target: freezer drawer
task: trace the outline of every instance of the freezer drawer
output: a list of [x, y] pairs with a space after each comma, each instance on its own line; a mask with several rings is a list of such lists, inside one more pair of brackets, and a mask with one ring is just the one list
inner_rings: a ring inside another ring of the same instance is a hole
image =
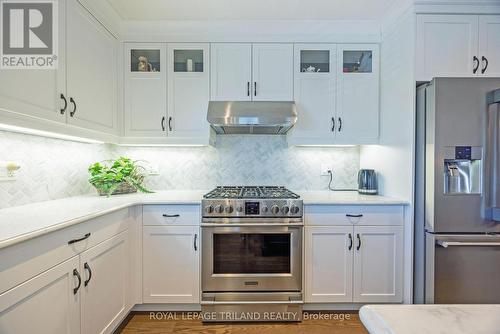
[[426, 245], [426, 303], [447, 304], [459, 303], [464, 304], [475, 304], [479, 303], [490, 304], [500, 304], [500, 236], [476, 235], [440, 235], [426, 234]]

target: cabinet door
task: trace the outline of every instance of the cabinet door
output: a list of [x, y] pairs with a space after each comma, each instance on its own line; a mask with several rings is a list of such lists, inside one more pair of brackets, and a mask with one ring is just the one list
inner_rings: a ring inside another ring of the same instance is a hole
[[169, 132], [168, 137], [209, 137], [209, 124], [207, 120], [207, 112], [210, 93], [209, 84], [209, 44], [187, 44], [179, 43], [177, 44], [168, 44], [168, 116], [167, 127]]
[[199, 226], [143, 226], [143, 302], [148, 303], [199, 303], [200, 298], [199, 243]]
[[300, 144], [301, 138], [307, 139], [316, 138], [321, 139], [322, 143], [329, 141], [333, 142], [335, 130], [334, 124], [335, 120], [336, 82], [336, 45], [295, 45], [294, 70], [294, 99], [297, 105], [298, 119], [292, 132], [293, 140]]
[[69, 99], [73, 99], [73, 102], [68, 101], [69, 123], [81, 127], [107, 133], [117, 133], [116, 95], [117, 91], [116, 87], [117, 75], [116, 69], [117, 59], [117, 39], [102, 25], [76, 0], [70, 0], [66, 3], [68, 7], [67, 14], [67, 94]]
[[354, 229], [354, 240], [355, 249], [354, 262], [354, 302], [402, 302], [403, 258], [403, 227], [399, 226], [356, 226]]
[[231, 43], [215, 43], [211, 45], [211, 100], [218, 101], [246, 101], [251, 100], [252, 60], [251, 44]]
[[12, 289], [0, 294], [0, 330], [2, 334], [27, 334], [31, 333], [44, 334], [75, 334], [80, 333], [80, 302], [79, 293], [73, 293], [78, 284], [78, 280], [74, 274], [74, 269], [78, 270], [79, 264], [77, 255]]
[[482, 63], [479, 68], [478, 72], [485, 76], [498, 77], [500, 76], [500, 15], [481, 15], [479, 18], [479, 52], [478, 56]]
[[428, 81], [435, 77], [468, 77], [476, 75], [472, 72], [477, 64], [473, 58], [477, 57], [478, 47], [478, 15], [417, 15], [417, 58], [416, 81]]
[[378, 144], [379, 126], [379, 49], [378, 45], [369, 44], [361, 45], [338, 45], [337, 50], [337, 66], [338, 78], [337, 82], [338, 88], [336, 115], [336, 143], [341, 144]]
[[128, 311], [126, 308], [126, 295], [129, 290], [128, 281], [128, 261], [129, 257], [127, 236], [128, 230], [117, 235], [84, 252], [81, 254], [80, 265], [83, 280], [81, 292], [82, 308], [82, 333], [86, 334], [107, 333], [111, 333], [114, 329], [121, 321]]
[[347, 226], [311, 227], [307, 226], [305, 229], [306, 240], [305, 245], [305, 263], [306, 267], [305, 282], [305, 298], [306, 302], [352, 302], [352, 274], [353, 254], [352, 237], [353, 227]]
[[167, 86], [166, 82], [167, 78], [166, 71], [166, 49], [165, 44], [159, 43], [126, 43], [124, 49], [124, 53], [125, 64], [124, 89], [125, 128], [124, 130], [125, 136], [134, 137], [165, 137], [167, 126], [166, 122], [167, 112], [167, 100], [166, 96]]
[[253, 88], [251, 93], [254, 101], [293, 101], [293, 44], [252, 44], [252, 68]]
[[57, 5], [59, 14], [58, 19], [58, 68], [54, 70], [26, 70], [24, 69], [0, 70], [0, 111], [14, 112], [43, 119], [65, 123], [66, 121], [66, 114], [64, 109], [64, 101], [61, 94], [66, 98], [65, 67], [65, 1], [59, 1]]

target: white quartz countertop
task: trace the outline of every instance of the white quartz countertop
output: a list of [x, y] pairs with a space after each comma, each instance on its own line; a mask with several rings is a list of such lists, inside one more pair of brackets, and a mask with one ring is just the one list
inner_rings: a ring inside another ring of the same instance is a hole
[[495, 305], [366, 305], [361, 308], [359, 314], [362, 322], [370, 334], [442, 334], [446, 333], [461, 334], [496, 334], [500, 333], [500, 304]]
[[[41, 202], [15, 207], [0, 209], [0, 249], [47, 233], [134, 205], [145, 204], [200, 204], [202, 197], [209, 191], [203, 190], [195, 191], [158, 191], [152, 194], [136, 194], [102, 197], [95, 195], [76, 196], [63, 199]], [[366, 205], [405, 205], [407, 201], [380, 196], [359, 195], [355, 192], [307, 191], [297, 191], [306, 205], [321, 204]]]
[[408, 201], [402, 199], [375, 195], [361, 195], [356, 191], [294, 191], [299, 194], [305, 205], [339, 204], [340, 205], [407, 205]]

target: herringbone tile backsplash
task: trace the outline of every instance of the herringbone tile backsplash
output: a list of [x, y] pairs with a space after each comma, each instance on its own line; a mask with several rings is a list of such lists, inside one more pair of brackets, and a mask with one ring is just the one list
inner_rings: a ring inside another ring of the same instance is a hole
[[199, 147], [122, 147], [110, 145], [80, 143], [0, 131], [0, 161], [17, 161], [23, 166], [16, 181], [0, 182], [0, 208], [95, 192], [88, 182], [87, 167], [93, 162], [117, 157], [123, 155], [136, 159], [146, 160], [159, 169], [160, 175], [147, 177], [147, 185], [153, 189], [168, 190], [210, 189], [218, 185], [283, 185], [295, 190], [327, 190], [328, 176], [320, 176], [321, 164], [326, 164], [333, 168], [335, 175], [333, 185], [340, 188], [352, 188], [356, 186], [356, 177], [359, 166], [359, 147], [335, 147], [331, 148], [311, 147], [288, 147], [285, 136], [219, 136], [215, 146]]

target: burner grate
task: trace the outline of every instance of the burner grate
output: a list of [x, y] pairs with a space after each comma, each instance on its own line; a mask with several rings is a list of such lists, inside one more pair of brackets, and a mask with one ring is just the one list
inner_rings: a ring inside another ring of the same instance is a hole
[[219, 186], [204, 196], [205, 199], [221, 198], [238, 199], [260, 198], [264, 199], [268, 198], [279, 199], [287, 198], [288, 199], [298, 199], [300, 196], [294, 193], [282, 186]]

